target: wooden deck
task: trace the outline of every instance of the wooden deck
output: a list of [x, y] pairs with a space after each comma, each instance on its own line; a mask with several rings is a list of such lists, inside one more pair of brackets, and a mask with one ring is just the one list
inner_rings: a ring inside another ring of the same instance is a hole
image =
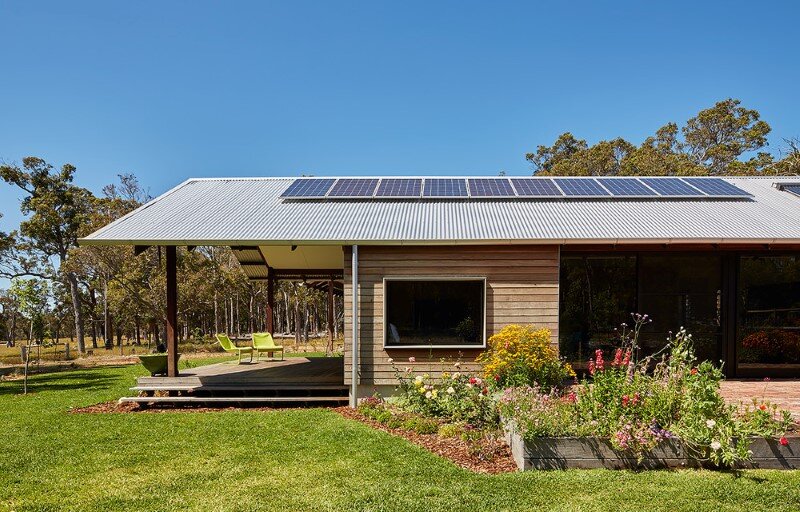
[[267, 361], [238, 364], [234, 361], [214, 364], [183, 370], [178, 377], [155, 376], [140, 377], [132, 391], [138, 392], [139, 396], [123, 398], [121, 402], [132, 402], [142, 404], [186, 404], [219, 405], [273, 403], [290, 404], [319, 402], [339, 404], [347, 401], [348, 387], [344, 385], [344, 366], [342, 357], [332, 358], [288, 358], [282, 361]]

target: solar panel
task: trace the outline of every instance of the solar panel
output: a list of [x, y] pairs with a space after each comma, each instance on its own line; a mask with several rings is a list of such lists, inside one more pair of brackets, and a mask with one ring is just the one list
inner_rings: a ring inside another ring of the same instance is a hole
[[748, 197], [750, 195], [743, 190], [719, 178], [684, 178], [683, 180], [691, 185], [712, 196]]
[[375, 195], [381, 197], [418, 197], [421, 195], [422, 183], [422, 179], [382, 179]]
[[602, 188], [595, 179], [561, 178], [555, 178], [555, 182], [567, 196], [609, 196], [609, 192]]
[[640, 180], [655, 191], [662, 196], [682, 197], [687, 196], [702, 196], [703, 193], [692, 187], [679, 178], [669, 177], [664, 178], [640, 178]]
[[371, 197], [373, 194], [378, 183], [378, 179], [339, 179], [328, 194], [328, 197]]
[[519, 196], [536, 197], [563, 197], [563, 194], [554, 183], [552, 179], [546, 178], [512, 178], [511, 181]]
[[800, 196], [800, 184], [786, 184], [781, 186], [781, 189], [785, 191], [789, 192], [795, 195]]
[[464, 179], [458, 178], [434, 178], [432, 179], [425, 179], [424, 186], [423, 196], [428, 197], [467, 197], [466, 183]]
[[641, 182], [634, 178], [598, 178], [596, 180], [615, 196], [654, 196], [657, 194]]
[[515, 193], [508, 180], [504, 178], [485, 178], [483, 179], [468, 179], [468, 185], [471, 197], [514, 197]]
[[310, 198], [319, 197], [324, 197], [333, 184], [337, 180], [333, 179], [303, 178], [305, 179], [297, 179], [285, 190], [281, 196], [289, 198], [298, 197]]

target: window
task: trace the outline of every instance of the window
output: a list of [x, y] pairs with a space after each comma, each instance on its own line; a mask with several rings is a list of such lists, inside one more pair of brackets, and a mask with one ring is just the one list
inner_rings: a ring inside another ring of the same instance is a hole
[[561, 356], [581, 367], [596, 349], [610, 349], [618, 344], [616, 328], [623, 322], [630, 322], [630, 313], [636, 310], [636, 294], [637, 272], [636, 257], [628, 255], [566, 255], [561, 257], [560, 280], [560, 316], [559, 339]]
[[755, 371], [763, 373], [766, 369], [776, 369], [796, 372], [800, 365], [800, 255], [778, 256], [742, 256], [739, 263], [738, 296], [737, 355], [738, 361], [737, 372]]
[[440, 279], [413, 278], [409, 279], [387, 278], [384, 282], [385, 347], [426, 347], [480, 348], [485, 346], [485, 301], [486, 283], [484, 278], [462, 278]]

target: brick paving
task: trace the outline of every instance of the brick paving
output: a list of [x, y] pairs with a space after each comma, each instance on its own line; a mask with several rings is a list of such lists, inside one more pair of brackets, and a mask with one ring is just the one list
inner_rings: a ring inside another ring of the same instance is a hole
[[733, 404], [741, 403], [750, 404], [754, 398], [759, 401], [766, 401], [776, 404], [779, 408], [788, 409], [796, 421], [800, 424], [800, 380], [780, 379], [761, 380], [749, 379], [729, 379], [721, 382], [721, 393], [725, 400]]

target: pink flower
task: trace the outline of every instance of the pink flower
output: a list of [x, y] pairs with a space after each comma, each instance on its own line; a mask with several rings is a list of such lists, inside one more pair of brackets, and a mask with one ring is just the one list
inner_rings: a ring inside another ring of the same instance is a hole
[[577, 401], [577, 396], [575, 392], [570, 392], [567, 396], [568, 401], [573, 403]]
[[770, 382], [770, 378], [769, 377], [765, 377], [764, 380], [764, 382]]
[[597, 349], [595, 353], [595, 362], [596, 370], [598, 371], [602, 371], [604, 370], [604, 366], [603, 353], [601, 349]]
[[588, 364], [588, 368], [590, 375], [594, 375], [596, 370], [594, 361], [590, 360]]
[[408, 360], [410, 363], [414, 363], [416, 362], [416, 358], [413, 356], [412, 356], [408, 358]]
[[630, 364], [631, 358], [631, 351], [630, 349], [626, 349], [622, 363], [623, 366], [627, 366]]
[[615, 352], [614, 359], [612, 365], [615, 367], [619, 366], [622, 364], [623, 356], [623, 352], [621, 348], [617, 348]]
[[784, 436], [782, 436], [779, 440], [780, 444], [783, 446], [788, 446], [789, 443], [788, 442], [787, 438]]

